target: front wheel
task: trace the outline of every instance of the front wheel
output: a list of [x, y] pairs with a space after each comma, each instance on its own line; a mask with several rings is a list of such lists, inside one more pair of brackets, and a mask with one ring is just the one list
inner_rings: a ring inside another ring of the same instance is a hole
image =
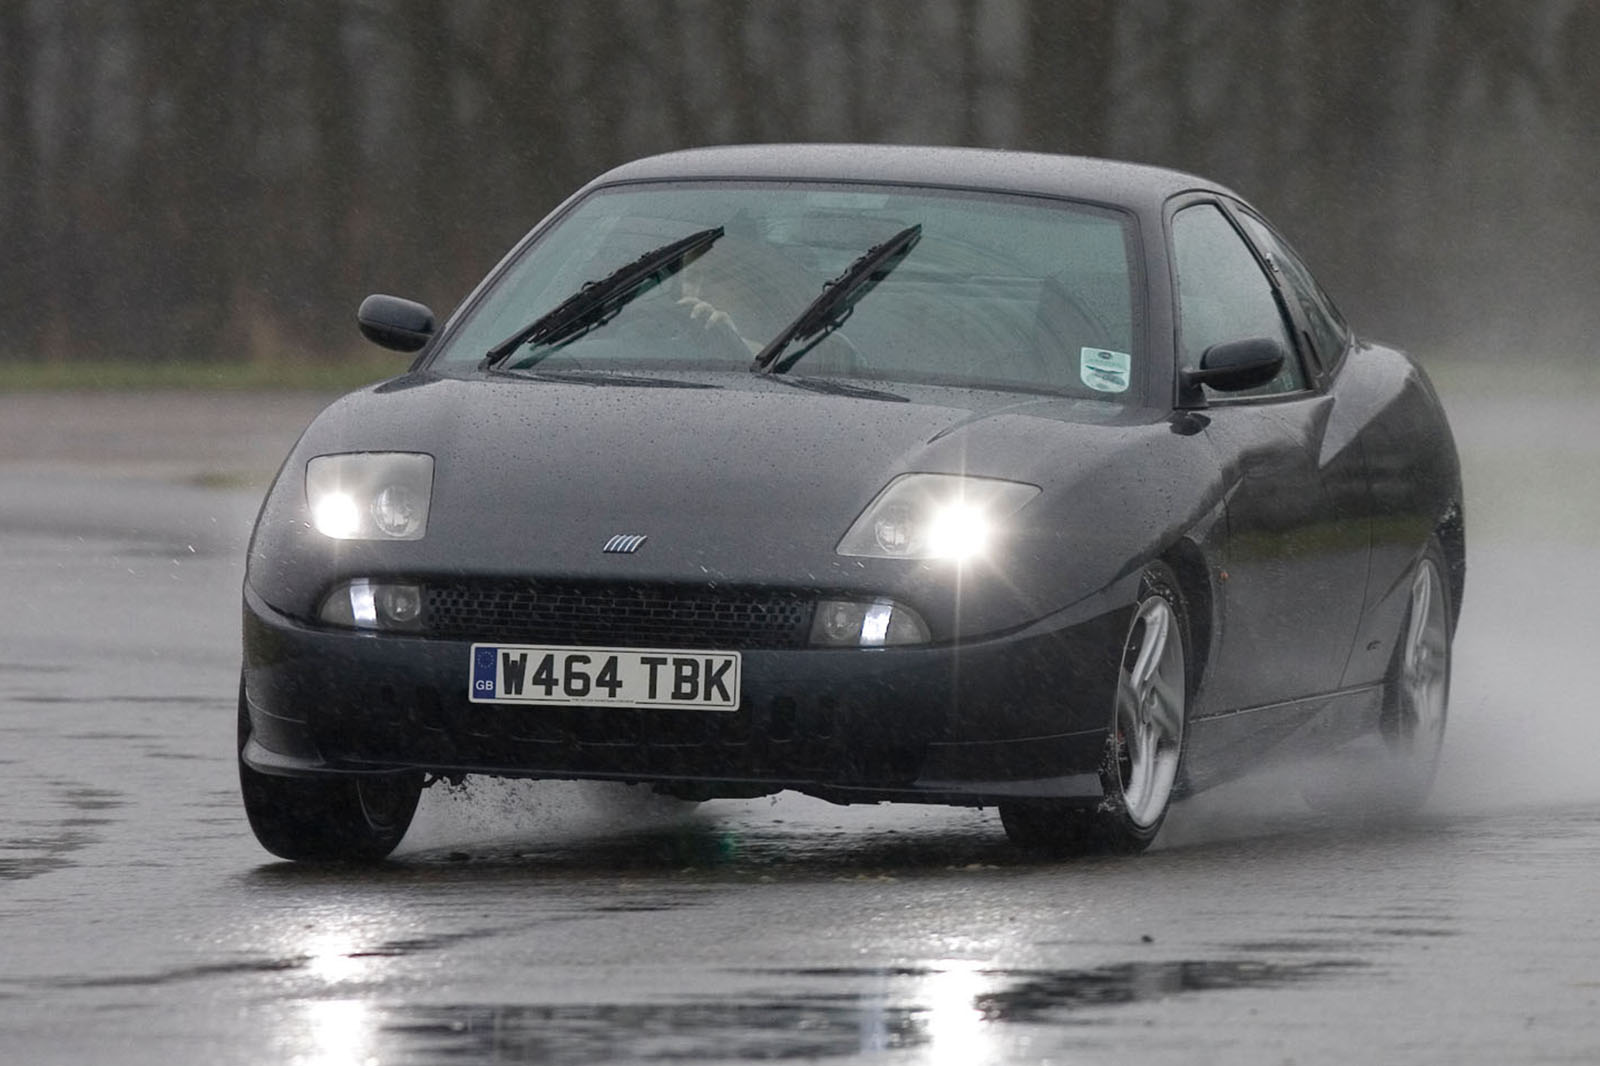
[[1059, 803], [1001, 804], [1000, 815], [1009, 838], [1021, 846], [1073, 850], [1142, 851], [1154, 839], [1164, 820], [1177, 782], [1186, 738], [1189, 685], [1187, 615], [1179, 586], [1171, 568], [1156, 562], [1144, 572], [1133, 617], [1122, 649], [1112, 720], [1100, 773], [1104, 797], [1094, 809], [1073, 808]]
[[424, 781], [419, 773], [314, 777], [294, 777], [265, 774], [251, 768], [243, 760], [242, 751], [249, 734], [249, 717], [241, 690], [238, 733], [240, 787], [245, 810], [254, 835], [268, 852], [288, 860], [316, 862], [375, 862], [388, 856], [400, 843], [414, 816]]

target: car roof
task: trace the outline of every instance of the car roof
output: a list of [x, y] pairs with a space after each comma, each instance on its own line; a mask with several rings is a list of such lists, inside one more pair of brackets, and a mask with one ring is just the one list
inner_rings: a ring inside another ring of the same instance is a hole
[[1239, 198], [1223, 186], [1183, 172], [1160, 167], [1085, 157], [991, 149], [915, 146], [838, 144], [782, 144], [726, 146], [683, 150], [643, 158], [618, 167], [596, 178], [589, 186], [641, 181], [747, 179], [903, 183], [1058, 196], [1132, 208], [1140, 212], [1159, 212], [1165, 201], [1176, 194], [1196, 190], [1215, 191]]

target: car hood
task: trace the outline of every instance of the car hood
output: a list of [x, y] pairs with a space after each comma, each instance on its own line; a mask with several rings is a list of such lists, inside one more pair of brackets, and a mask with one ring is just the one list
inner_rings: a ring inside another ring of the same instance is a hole
[[[1099, 590], [1154, 552], [1156, 542], [1197, 510], [1164, 485], [1159, 508], [1129, 505], [1130, 488], [1173, 478], [1175, 432], [1166, 422], [1090, 402], [997, 391], [897, 385], [845, 394], [810, 391], [835, 385], [738, 373], [536, 378], [408, 376], [337, 400], [307, 429], [266, 502], [251, 549], [250, 582], [269, 604], [306, 615], [335, 580], [356, 576], [513, 576], [779, 586], [896, 598], [923, 611], [937, 637], [1002, 630], [1042, 617]], [[959, 570], [951, 563], [843, 557], [834, 550], [848, 527], [891, 479], [909, 471], [963, 473], [1032, 483], [1043, 489], [987, 559]], [[320, 454], [387, 450], [425, 452], [435, 457], [434, 488], [426, 538], [402, 543], [331, 542], [308, 527], [302, 478], [306, 460]], [[603, 554], [606, 542], [620, 533], [647, 538], [633, 555]]]

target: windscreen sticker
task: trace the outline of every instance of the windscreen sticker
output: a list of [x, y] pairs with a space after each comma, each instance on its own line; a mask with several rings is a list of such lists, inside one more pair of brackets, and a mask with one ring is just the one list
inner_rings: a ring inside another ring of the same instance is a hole
[[1084, 346], [1081, 350], [1080, 369], [1080, 378], [1085, 385], [1097, 391], [1109, 393], [1121, 393], [1128, 390], [1131, 379], [1131, 356], [1125, 353]]

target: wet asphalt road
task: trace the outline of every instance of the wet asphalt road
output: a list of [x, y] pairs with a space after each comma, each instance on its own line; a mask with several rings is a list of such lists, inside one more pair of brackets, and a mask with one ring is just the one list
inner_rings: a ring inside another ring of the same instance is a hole
[[1314, 816], [1297, 801], [1292, 773], [1241, 783], [1181, 806], [1149, 855], [1047, 863], [1008, 847], [993, 812], [900, 807], [839, 808], [795, 797], [681, 807], [619, 788], [489, 782], [430, 792], [396, 861], [376, 871], [309, 869], [275, 862], [254, 844], [237, 801], [232, 750], [243, 539], [264, 481], [319, 397], [0, 397], [0, 799], [0, 1063], [598, 1063], [654, 1061], [1321, 1063], [1600, 1062], [1600, 717], [1587, 671], [1596, 645], [1593, 466], [1600, 440], [1581, 398], [1518, 399], [1507, 412], [1462, 386], [1452, 406], [1468, 457], [1471, 567], [1444, 767], [1434, 804], [1405, 826]]

